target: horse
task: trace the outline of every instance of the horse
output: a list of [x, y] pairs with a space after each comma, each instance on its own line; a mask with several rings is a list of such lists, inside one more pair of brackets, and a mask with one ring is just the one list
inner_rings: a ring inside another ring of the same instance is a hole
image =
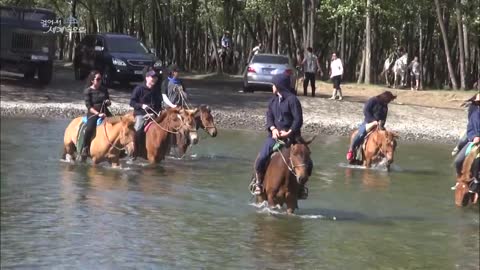
[[164, 111], [155, 119], [148, 124], [145, 128], [146, 132], [145, 137], [145, 144], [137, 150], [137, 156], [147, 159], [152, 164], [159, 163], [164, 159], [166, 154], [170, 151], [172, 141], [171, 136], [179, 134], [183, 134], [183, 136], [189, 136], [189, 140], [195, 144], [198, 140], [197, 132], [196, 130], [195, 115], [198, 109], [192, 110], [171, 108]]
[[[474, 204], [478, 202], [479, 193], [478, 188], [480, 184], [477, 182], [474, 181], [478, 181], [479, 173], [479, 167], [477, 163], [476, 170], [476, 176], [474, 170], [472, 173], [473, 166], [476, 159], [477, 159], [480, 152], [480, 146], [474, 146], [464, 161], [461, 175], [457, 177], [456, 181], [455, 190], [455, 204], [459, 207], [466, 206], [470, 204]], [[477, 184], [477, 189], [475, 193], [470, 191], [471, 185]]]
[[289, 147], [284, 147], [272, 154], [268, 164], [263, 183], [265, 189], [263, 193], [255, 197], [258, 204], [267, 201], [270, 208], [278, 204], [281, 206], [285, 203], [287, 207], [287, 214], [293, 214], [298, 207], [298, 202], [300, 190], [306, 183], [311, 175], [311, 171], [313, 168], [309, 165], [313, 164], [311, 158], [311, 153], [308, 146], [316, 137], [306, 141], [301, 137], [297, 137]]
[[[197, 108], [197, 112], [195, 115], [196, 129], [202, 128], [204, 131], [212, 137], [217, 137], [217, 129], [215, 125], [214, 120], [210, 108], [206, 105], [202, 105]], [[177, 154], [183, 157], [191, 143], [190, 139], [182, 133], [176, 134], [175, 142], [177, 150]]]
[[[134, 140], [135, 132], [133, 128], [134, 122], [135, 120], [132, 114], [127, 114], [123, 116], [108, 117], [104, 119], [103, 123], [96, 127], [96, 132], [94, 137], [91, 142], [89, 151], [93, 164], [97, 164], [105, 160], [108, 160], [112, 167], [120, 167], [119, 160], [125, 149], [130, 154], [134, 149]], [[82, 117], [77, 117], [70, 122], [65, 131], [64, 136], [64, 144], [62, 158], [70, 161], [75, 159], [78, 152], [76, 146], [79, 129], [82, 122]]]
[[[369, 169], [373, 165], [381, 162], [383, 158], [387, 159], [386, 167], [388, 172], [390, 170], [390, 166], [394, 160], [394, 154], [397, 144], [396, 139], [399, 137], [396, 133], [381, 129], [377, 127], [368, 134], [367, 135], [364, 142], [356, 154], [356, 158], [349, 163], [355, 165], [362, 165]], [[354, 130], [350, 138], [350, 145], [358, 131], [358, 130]]]
[[406, 85], [406, 79], [407, 64], [408, 54], [406, 53], [396, 60], [393, 68], [394, 76], [394, 88], [397, 88], [397, 83], [399, 75], [401, 79], [401, 87], [405, 87]]
[[385, 82], [387, 86], [387, 87], [391, 87], [393, 83], [392, 81], [393, 73], [392, 69], [397, 57], [395, 53], [393, 53], [385, 60], [381, 76], [385, 75]]

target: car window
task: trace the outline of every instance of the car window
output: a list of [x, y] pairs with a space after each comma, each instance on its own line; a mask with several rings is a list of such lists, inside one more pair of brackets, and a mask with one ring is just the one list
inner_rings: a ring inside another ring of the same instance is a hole
[[147, 54], [148, 52], [147, 48], [139, 41], [137, 39], [131, 38], [117, 37], [119, 38], [112, 37], [107, 39], [107, 46], [109, 51], [114, 52], [123, 52], [134, 53]]
[[289, 59], [286, 57], [280, 56], [262, 55], [255, 55], [252, 60], [252, 63], [256, 63], [275, 64], [289, 64]]
[[1, 9], [0, 10], [0, 17], [3, 18], [18, 18], [19, 14], [12, 9], [3, 8]]

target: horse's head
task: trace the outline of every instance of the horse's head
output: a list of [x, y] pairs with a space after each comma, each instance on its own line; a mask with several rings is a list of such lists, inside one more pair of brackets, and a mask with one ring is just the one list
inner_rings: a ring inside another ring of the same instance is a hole
[[133, 113], [128, 113], [120, 117], [120, 122], [117, 124], [121, 124], [121, 128], [120, 132], [119, 139], [120, 144], [125, 146], [127, 153], [127, 154], [131, 155], [134, 151], [134, 147], [135, 131], [134, 127], [135, 119], [133, 115]]
[[455, 204], [459, 207], [463, 207], [468, 205], [472, 203], [473, 204], [477, 202], [479, 194], [477, 193], [470, 192], [469, 187], [470, 183], [474, 180], [467, 181], [469, 182], [458, 180], [457, 181], [455, 188]]
[[204, 129], [211, 137], [216, 137], [217, 133], [217, 129], [215, 125], [213, 117], [210, 110], [209, 106], [205, 105], [201, 105], [196, 115], [197, 125], [198, 125]]
[[393, 163], [394, 159], [394, 153], [397, 145], [396, 138], [397, 140], [398, 136], [396, 133], [385, 130], [378, 130], [379, 138], [378, 136], [379, 140], [380, 146], [379, 144], [381, 154], [387, 159], [387, 167], [388, 171], [390, 169], [390, 165]]
[[292, 169], [296, 176], [298, 183], [304, 185], [307, 181], [312, 172], [313, 167], [313, 163], [311, 159], [311, 153], [308, 145], [316, 138], [314, 137], [309, 140], [304, 140], [301, 136], [295, 140], [294, 144], [290, 147], [290, 160]]
[[197, 144], [198, 142], [197, 128], [196, 123], [195, 116], [198, 110], [198, 109], [191, 110], [187, 109], [180, 109], [179, 111], [179, 115], [178, 119], [182, 122], [180, 127], [179, 130], [181, 132], [188, 133], [188, 135], [189, 139], [192, 144]]

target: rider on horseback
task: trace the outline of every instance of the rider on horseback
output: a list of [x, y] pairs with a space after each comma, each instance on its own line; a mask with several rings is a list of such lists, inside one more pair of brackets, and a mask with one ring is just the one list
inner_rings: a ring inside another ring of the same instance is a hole
[[[480, 94], [477, 94], [475, 100], [472, 102], [476, 105], [471, 105], [471, 110], [469, 107], [469, 116], [467, 128], [467, 138], [468, 142], [472, 142], [476, 144], [480, 143]], [[458, 178], [461, 175], [463, 163], [466, 157], [466, 152], [469, 147], [468, 143], [462, 147], [454, 161], [457, 175]]]
[[[136, 132], [135, 139], [135, 149], [141, 145], [141, 141], [144, 135], [143, 128], [146, 121], [146, 115], [151, 113], [160, 114], [162, 107], [160, 95], [156, 90], [155, 85], [157, 83], [158, 77], [157, 73], [153, 70], [146, 72], [145, 83], [137, 86], [135, 88], [133, 91], [130, 102], [130, 106], [134, 108], [135, 123], [134, 127]], [[139, 151], [135, 150], [134, 158]]]
[[178, 77], [179, 75], [178, 71], [179, 71], [177, 66], [174, 65], [169, 68], [169, 74], [167, 78], [163, 81], [161, 86], [162, 96], [164, 107], [171, 108], [175, 108], [178, 106], [183, 107], [187, 106], [187, 100], [188, 96], [185, 90], [185, 88], [182, 82]]
[[381, 94], [373, 97], [368, 100], [364, 106], [363, 112], [365, 117], [363, 123], [359, 126], [358, 133], [352, 141], [352, 143], [348, 151], [346, 156], [347, 160], [352, 161], [355, 157], [356, 150], [362, 143], [364, 139], [368, 133], [373, 127], [378, 126], [382, 129], [384, 129], [384, 124], [385, 124], [388, 112], [388, 104], [396, 98], [390, 91], [386, 91]]
[[301, 129], [303, 122], [302, 107], [298, 98], [294, 95], [290, 85], [291, 85], [290, 76], [283, 74], [278, 74], [273, 77], [273, 82], [272, 91], [275, 96], [269, 101], [268, 110], [266, 116], [266, 125], [268, 132], [268, 136], [256, 161], [255, 166], [256, 175], [255, 194], [260, 195], [262, 191], [262, 184], [268, 161], [273, 152], [273, 148], [278, 139], [289, 140], [301, 135]]
[[111, 116], [111, 114], [107, 107], [111, 105], [111, 101], [109, 100], [109, 96], [108, 89], [101, 85], [102, 74], [98, 71], [92, 71], [89, 75], [87, 81], [87, 86], [89, 87], [84, 90], [85, 102], [87, 109], [87, 119], [86, 128], [84, 136], [84, 142], [83, 147], [81, 150], [81, 157], [84, 161], [89, 154], [90, 144], [96, 128], [98, 118], [104, 118], [107, 116]]
[[221, 42], [221, 46], [224, 51], [226, 51], [230, 48], [231, 48], [232, 43], [229, 31], [225, 31], [223, 36], [222, 37]]
[[[469, 120], [472, 113], [480, 108], [480, 94], [475, 94], [474, 96], [464, 102], [461, 106], [464, 107], [468, 106], [467, 120]], [[461, 149], [468, 143], [468, 139], [466, 131], [464, 134], [459, 140], [452, 152], [452, 156], [456, 156]]]

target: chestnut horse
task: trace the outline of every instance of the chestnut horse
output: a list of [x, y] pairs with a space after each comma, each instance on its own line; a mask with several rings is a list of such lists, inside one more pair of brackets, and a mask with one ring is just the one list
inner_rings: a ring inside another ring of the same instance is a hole
[[[198, 107], [198, 111], [195, 115], [196, 129], [202, 128], [204, 130], [212, 137], [216, 137], [217, 133], [217, 129], [215, 125], [214, 120], [210, 108], [206, 105], [202, 105]], [[177, 151], [175, 152], [180, 156], [184, 156], [188, 148], [192, 144], [188, 137], [183, 133], [178, 133], [175, 139], [175, 143]]]
[[308, 180], [312, 168], [309, 168], [309, 164], [312, 164], [311, 153], [308, 145], [313, 141], [315, 137], [307, 141], [300, 137], [289, 147], [283, 147], [278, 151], [273, 153], [268, 164], [263, 183], [265, 191], [256, 197], [257, 203], [268, 201], [269, 208], [278, 204], [282, 206], [285, 203], [287, 207], [287, 213], [292, 214], [298, 207], [298, 196], [301, 188]]
[[[373, 164], [377, 164], [382, 161], [383, 157], [387, 159], [387, 163], [386, 166], [387, 170], [390, 170], [390, 166], [394, 160], [394, 154], [397, 144], [396, 140], [399, 136], [397, 134], [386, 130], [376, 128], [370, 132], [365, 139], [366, 141], [360, 147], [360, 151], [357, 151], [355, 160], [350, 161], [350, 164], [355, 165], [362, 165], [369, 169]], [[350, 144], [356, 135], [359, 130], [355, 130], [352, 134], [350, 138]]]
[[[133, 152], [135, 132], [133, 128], [134, 122], [134, 118], [132, 114], [128, 114], [121, 116], [109, 117], [105, 118], [102, 124], [96, 127], [96, 131], [95, 135], [92, 139], [90, 146], [90, 157], [92, 158], [93, 164], [97, 164], [102, 161], [108, 160], [112, 167], [119, 167], [119, 159], [124, 150], [128, 152]], [[75, 160], [77, 154], [78, 154], [76, 146], [79, 128], [82, 121], [82, 117], [74, 118], [67, 127], [64, 134], [64, 144], [62, 158], [68, 160]]]
[[477, 183], [477, 189], [475, 193], [471, 192], [470, 189], [471, 185], [474, 184], [475, 179], [473, 178], [479, 176], [478, 167], [477, 168], [476, 176], [474, 171], [472, 174], [472, 166], [475, 160], [478, 156], [480, 152], [480, 147], [476, 146], [473, 146], [470, 152], [464, 161], [461, 175], [457, 178], [455, 188], [455, 204], [460, 207], [469, 205], [470, 204], [474, 204], [478, 202], [479, 193], [478, 189], [479, 183]]
[[196, 143], [198, 140], [196, 128], [195, 117], [197, 110], [189, 110], [183, 109], [171, 108], [164, 111], [155, 119], [150, 123], [145, 135], [145, 145], [137, 149], [137, 156], [142, 157], [152, 163], [159, 163], [163, 160], [170, 149], [172, 140], [170, 136], [181, 134], [184, 136], [188, 136], [190, 141]]

